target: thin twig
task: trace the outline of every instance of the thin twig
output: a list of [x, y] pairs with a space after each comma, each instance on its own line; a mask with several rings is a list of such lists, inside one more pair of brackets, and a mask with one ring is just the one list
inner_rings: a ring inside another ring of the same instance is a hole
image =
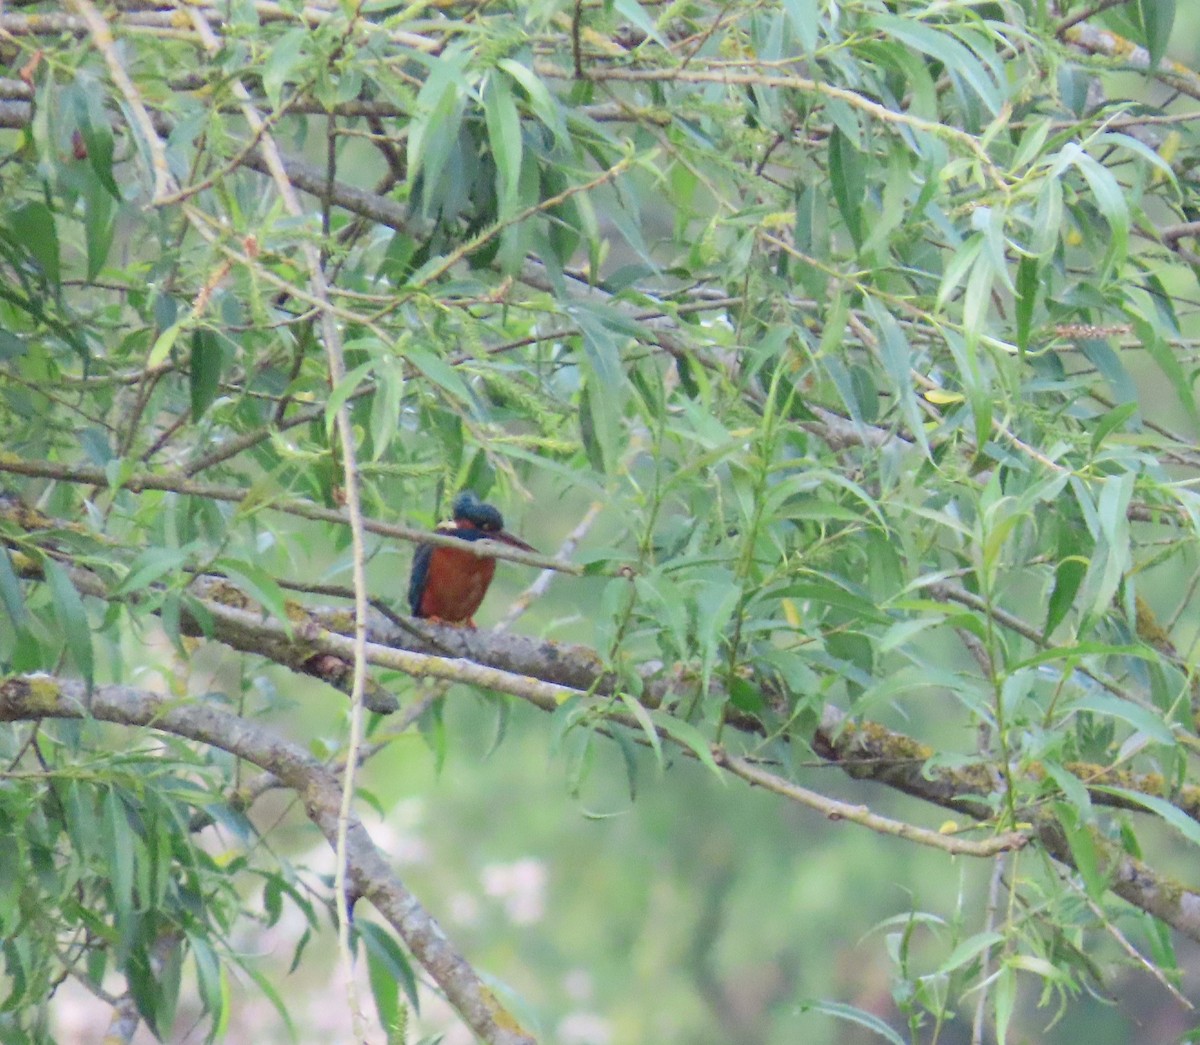
[[[365, 1039], [365, 1018], [358, 998], [350, 939], [350, 920], [354, 900], [349, 893], [349, 863], [347, 840], [352, 811], [358, 755], [364, 728], [368, 597], [365, 570], [366, 552], [364, 522], [354, 436], [348, 406], [342, 400], [334, 416], [339, 438], [345, 499], [351, 536], [355, 618], [355, 629], [352, 654], [353, 670], [349, 732], [335, 843], [336, 862], [335, 889], [338, 914], [338, 938], [355, 1036], [359, 1042]], [[319, 250], [307, 239], [301, 246], [311, 292], [321, 310], [321, 328], [331, 387], [338, 388], [346, 374], [340, 328], [330, 309], [329, 290]], [[275, 142], [244, 84], [235, 77], [230, 85], [253, 134], [262, 141], [260, 150], [288, 214], [301, 219], [305, 212], [287, 174], [283, 160]], [[209, 54], [215, 54], [221, 46], [207, 19], [193, 7], [190, 11], [192, 22]]]
[[154, 175], [154, 198], [164, 196], [176, 187], [170, 171], [164, 146], [156, 130], [152, 119], [141, 99], [140, 93], [127, 74], [116, 52], [115, 40], [107, 23], [89, 0], [69, 0], [87, 26], [94, 43], [104, 59], [112, 79], [127, 103], [150, 154]]
[[[883, 122], [908, 127], [934, 137], [958, 143], [975, 155], [993, 183], [1002, 190], [1006, 188], [1004, 177], [992, 161], [982, 143], [974, 136], [957, 128], [908, 113], [891, 109], [858, 93], [829, 83], [795, 75], [781, 75], [738, 71], [730, 68], [704, 69], [632, 69], [615, 67], [588, 71], [588, 79], [599, 82], [700, 83], [714, 83], [729, 86], [754, 86], [788, 88], [812, 94], [819, 94], [841, 101], [870, 115]], [[551, 63], [540, 61], [535, 64], [535, 70], [539, 75], [560, 79], [572, 79], [573, 74]]]
[[437, 266], [409, 285], [414, 289], [425, 287], [434, 282], [460, 261], [471, 254], [508, 227], [516, 225], [537, 214], [554, 208], [576, 195], [589, 192], [617, 178], [635, 162], [635, 157], [631, 155], [625, 157], [586, 183], [570, 187], [527, 208], [507, 219], [495, 223], [448, 253]]
[[[449, 547], [485, 558], [493, 558], [574, 575], [582, 575], [584, 567], [538, 554], [525, 552], [488, 539], [465, 544], [460, 538], [365, 517], [362, 528], [377, 535], [408, 542], [425, 543]], [[201, 482], [170, 473], [139, 472], [122, 478], [120, 489], [133, 493], [154, 490], [174, 492], [211, 500], [242, 504], [258, 493], [240, 487]], [[91, 466], [65, 465], [48, 461], [28, 461], [0, 453], [0, 472], [105, 488], [110, 486], [110, 478], [104, 470]], [[346, 512], [284, 497], [279, 497], [246, 504], [247, 509], [259, 507], [301, 518], [340, 525], [350, 525]]]
[[[542, 571], [522, 594], [514, 600], [508, 612], [492, 629], [496, 632], [504, 632], [526, 611], [533, 602], [544, 595], [557, 571], [547, 569]], [[599, 517], [604, 507], [603, 502], [595, 501], [590, 506], [579, 523], [564, 540], [555, 557], [556, 561], [567, 562], [573, 554], [579, 543], [586, 535]]]
[[[999, 899], [1007, 863], [1007, 855], [1002, 853], [996, 856], [990, 878], [986, 908], [981, 932], [985, 934], [993, 931], [999, 906]], [[984, 1027], [988, 992], [986, 988], [979, 990], [972, 1026], [970, 1045], [984, 1045]], [[984, 951], [979, 979], [981, 983], [986, 984], [990, 975], [993, 948]]]
[[959, 838], [874, 814], [866, 806], [847, 803], [807, 789], [762, 769], [746, 759], [716, 747], [713, 752], [714, 761], [743, 780], [813, 809], [833, 820], [847, 820], [881, 833], [913, 841], [957, 855], [992, 857], [1000, 853], [1022, 849], [1030, 840], [1030, 835], [1023, 832], [1008, 832], [980, 841]]
[[1144, 956], [1128, 939], [1112, 920], [1075, 880], [1065, 874], [1061, 879], [1079, 895], [1083, 898], [1088, 907], [1101, 922], [1105, 929], [1132, 960], [1143, 968], [1184, 1008], [1190, 1011], [1195, 1011], [1195, 1005], [1173, 985], [1160, 968]]

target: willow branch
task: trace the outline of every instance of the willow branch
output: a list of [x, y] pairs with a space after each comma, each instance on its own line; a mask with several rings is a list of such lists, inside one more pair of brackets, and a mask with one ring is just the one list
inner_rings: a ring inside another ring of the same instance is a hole
[[[351, 560], [354, 595], [354, 637], [351, 658], [353, 666], [350, 701], [351, 711], [335, 843], [336, 865], [336, 900], [339, 919], [338, 936], [356, 1037], [365, 1037], [365, 1025], [356, 990], [350, 939], [350, 899], [347, 892], [347, 833], [352, 811], [359, 748], [364, 730], [365, 653], [368, 604], [365, 569], [366, 551], [361, 485], [348, 404], [340, 400], [333, 416], [339, 439], [342, 476], [351, 540]], [[341, 330], [329, 307], [329, 288], [320, 251], [307, 239], [300, 245], [311, 293], [319, 304], [322, 339], [331, 389], [339, 388], [346, 375]], [[261, 142], [259, 147], [287, 214], [301, 220], [306, 214], [287, 175], [279, 148], [244, 84], [235, 76], [229, 84], [254, 137]], [[204, 15], [196, 7], [191, 9], [192, 22], [210, 56], [219, 52], [220, 43]]]
[[1155, 67], [1146, 49], [1114, 32], [1085, 22], [1068, 26], [1060, 32], [1065, 40], [1091, 53], [1118, 59], [1128, 67], [1149, 73], [1172, 88], [1193, 98], [1200, 99], [1200, 73], [1180, 63], [1164, 57]]
[[[994, 791], [991, 771], [987, 765], [954, 769], [928, 767], [933, 750], [875, 723], [850, 724], [839, 710], [828, 706], [813, 742], [818, 754], [856, 778], [872, 780], [936, 805], [977, 818], [987, 808]], [[1098, 862], [1114, 893], [1136, 907], [1162, 920], [1193, 940], [1200, 941], [1200, 893], [1155, 870], [1096, 833], [1092, 835]], [[1065, 833], [1055, 817], [1037, 807], [1021, 810], [1031, 823], [1032, 835], [1053, 858], [1066, 866], [1075, 867], [1074, 856]]]
[[[935, 753], [930, 747], [875, 723], [850, 723], [838, 708], [827, 704], [812, 743], [818, 754], [856, 779], [867, 779], [981, 821], [989, 818], [995, 787], [992, 769], [987, 763], [950, 768], [926, 766]], [[465, 659], [411, 651], [369, 642], [366, 647], [367, 662], [418, 677], [429, 677], [475, 685], [516, 696], [545, 711], [554, 712], [569, 700], [584, 700], [606, 682], [600, 657], [583, 647], [560, 647], [546, 641], [539, 644], [550, 661], [561, 663], [571, 659], [579, 686], [566, 686]], [[240, 604], [207, 585], [231, 586], [219, 579], [199, 578], [192, 586], [205, 602], [214, 637], [248, 651], [290, 663], [310, 664], [321, 655], [338, 660], [353, 656], [354, 640], [327, 627], [298, 607], [287, 624], [264, 618], [262, 611], [242, 596]], [[1200, 941], [1200, 902], [1185, 888], [1097, 839], [1116, 893]], [[1152, 775], [1140, 776], [1082, 764], [1064, 767], [1077, 775], [1097, 804], [1129, 808], [1137, 805], [1102, 789], [1114, 786], [1166, 798], [1191, 816], [1200, 808], [1200, 790], [1166, 794], [1166, 784]], [[931, 843], [918, 829], [899, 828], [859, 807], [837, 808], [812, 802], [781, 777], [749, 777], [749, 771], [763, 772], [750, 761], [742, 761], [739, 776], [782, 796], [855, 821], [871, 829], [948, 849], [943, 838]], [[644, 738], [646, 721], [610, 701], [594, 695], [587, 710], [601, 729], [619, 725]], [[1037, 809], [1030, 809], [1034, 835], [1057, 860], [1074, 867], [1072, 854], [1058, 823]], [[422, 637], [435, 644], [461, 642], [476, 653], [493, 643], [507, 644], [518, 638], [440, 626]], [[103, 584], [85, 571], [74, 569], [69, 574], [85, 594], [103, 594]], [[658, 737], [696, 754], [664, 728], [655, 727]], [[761, 732], [761, 723], [729, 721], [731, 725]], [[425, 622], [411, 622], [414, 634], [425, 632]], [[657, 684], [646, 685], [648, 707]], [[723, 761], [735, 757], [722, 752]]]
[[170, 172], [165, 149], [138, 91], [117, 56], [115, 40], [107, 23], [89, 0], [70, 0], [87, 26], [93, 42], [103, 57], [111, 77], [127, 104], [151, 157], [154, 179], [154, 197], [159, 198], [174, 190], [174, 180]]
[[[172, 473], [158, 473], [141, 471], [122, 476], [116, 488], [134, 493], [149, 491], [164, 491], [242, 505], [247, 509], [261, 507], [299, 518], [348, 526], [350, 520], [345, 512], [281, 496], [275, 497], [263, 495], [261, 491], [194, 480]], [[581, 576], [584, 567], [542, 555], [522, 551], [490, 540], [464, 543], [461, 539], [366, 517], [362, 523], [365, 530], [380, 536], [409, 542], [434, 544], [468, 551], [475, 556], [498, 559]], [[108, 489], [111, 479], [104, 469], [85, 465], [69, 465], [48, 461], [28, 461], [9, 454], [0, 453], [0, 472]]]
[[[809, 94], [819, 94], [844, 103], [884, 123], [902, 126], [962, 146], [974, 156], [997, 188], [1005, 188], [1004, 178], [989, 157], [985, 148], [975, 136], [954, 127], [890, 108], [850, 90], [822, 81], [800, 76], [751, 71], [730, 67], [701, 69], [691, 68], [636, 69], [613, 67], [587, 70], [586, 79], [599, 82], [689, 83], [708, 83], [730, 86], [789, 88]], [[535, 63], [535, 71], [548, 78], [573, 79], [574, 73], [543, 60]]]
[[[184, 703], [130, 687], [97, 685], [89, 695], [83, 683], [40, 675], [11, 677], [0, 683], [0, 721], [10, 722], [48, 718], [91, 718], [123, 725], [147, 727], [224, 750], [272, 774], [302, 800], [307, 814], [332, 847], [337, 839], [341, 788], [335, 776], [307, 751], [256, 722], [247, 721], [204, 702]], [[346, 851], [350, 882], [356, 896], [369, 900], [396, 932], [466, 1023], [485, 1041], [497, 1045], [533, 1045], [534, 1041], [450, 942], [436, 922], [393, 872], [387, 857], [375, 846], [362, 822], [351, 814], [346, 827]]]
[[847, 803], [797, 785], [763, 769], [745, 758], [733, 755], [722, 749], [717, 749], [712, 753], [717, 764], [749, 783], [816, 810], [832, 820], [847, 820], [877, 832], [912, 841], [956, 855], [987, 857], [1022, 848], [1030, 841], [1029, 834], [1019, 831], [1010, 831], [979, 841], [964, 839], [874, 814], [864, 805]]

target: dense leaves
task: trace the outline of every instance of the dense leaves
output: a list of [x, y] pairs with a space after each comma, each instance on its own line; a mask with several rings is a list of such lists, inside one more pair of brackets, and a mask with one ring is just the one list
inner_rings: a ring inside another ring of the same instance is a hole
[[[616, 745], [633, 794], [646, 759], [673, 773], [681, 750], [723, 780], [736, 755], [764, 761], [785, 791], [817, 755], [979, 822], [973, 839], [1021, 832], [1034, 853], [997, 857], [1007, 900], [952, 924], [913, 913], [883, 928], [895, 972], [894, 1009], [872, 1014], [834, 1000], [804, 1004], [893, 1040], [925, 1040], [977, 1004], [1003, 1042], [1029, 982], [1067, 1003], [1098, 978], [1089, 942], [1118, 924], [1166, 983], [1175, 962], [1164, 924], [1199, 940], [1164, 852], [1200, 841], [1187, 789], [1195, 745], [1196, 431], [1195, 74], [1170, 59], [1195, 17], [1168, 0], [1118, 4], [846, 2], [268, 5], [236, 0], [220, 5], [86, 4], [17, 4], [3, 14], [0, 155], [0, 468], [10, 493], [0, 525], [0, 667], [201, 694], [194, 660], [216, 641], [219, 607], [259, 608], [287, 641], [312, 641], [293, 596], [347, 594], [351, 549], [342, 509], [352, 454], [370, 519], [428, 529], [462, 486], [497, 501], [532, 544], [551, 549], [598, 503], [577, 562], [528, 625], [593, 649], [598, 681], [545, 719], [544, 748], [563, 754], [573, 789], [595, 770], [594, 745]], [[315, 931], [314, 899], [226, 799], [237, 761], [204, 745], [114, 737], [110, 726], [14, 725], [0, 747], [11, 777], [0, 791], [0, 939], [11, 993], [0, 1026], [38, 1041], [47, 1037], [45, 1000], [67, 975], [99, 988], [117, 971], [146, 1026], [169, 1038], [179, 990], [188, 977], [216, 1038], [227, 1025], [233, 926], [264, 914], [239, 891], [258, 874], [270, 925], [287, 899]], [[419, 977], [389, 932], [367, 921], [356, 927], [382, 1023], [400, 1041]], [[268, 663], [321, 665], [262, 648], [205, 696], [255, 718], [284, 702]], [[374, 530], [370, 592], [397, 610], [407, 548]], [[858, 763], [830, 714], [894, 745]], [[197, 837], [213, 819], [245, 840], [224, 865]], [[421, 692], [408, 661], [376, 681], [410, 704]], [[436, 708], [414, 718], [434, 748], [456, 743]], [[1127, 857], [1163, 878], [1112, 891]], [[930, 807], [924, 826], [966, 829]], [[219, 597], [194, 583], [203, 573], [225, 579]], [[355, 445], [337, 437], [344, 408]]]

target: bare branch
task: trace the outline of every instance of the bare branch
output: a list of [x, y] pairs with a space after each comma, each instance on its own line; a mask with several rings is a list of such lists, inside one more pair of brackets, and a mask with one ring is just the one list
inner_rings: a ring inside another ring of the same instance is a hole
[[722, 749], [714, 749], [713, 755], [717, 763], [745, 781], [818, 811], [832, 820], [848, 820], [882, 834], [888, 834], [957, 855], [987, 857], [1022, 848], [1029, 842], [1031, 836], [1021, 831], [1006, 832], [985, 840], [975, 841], [918, 827], [903, 821], [897, 821], [872, 813], [867, 807], [843, 802], [799, 786], [764, 770], [745, 758], [732, 755]]

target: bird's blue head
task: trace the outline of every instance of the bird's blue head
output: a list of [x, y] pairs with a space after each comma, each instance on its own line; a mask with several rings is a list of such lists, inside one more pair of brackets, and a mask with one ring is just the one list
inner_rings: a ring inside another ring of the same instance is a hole
[[503, 517], [497, 508], [492, 505], [480, 501], [476, 494], [470, 490], [464, 490], [456, 498], [453, 504], [453, 517], [456, 522], [464, 522], [489, 534], [497, 534], [503, 531], [504, 527]]
[[530, 545], [504, 530], [504, 522], [501, 513], [493, 505], [480, 501], [472, 490], [464, 490], [456, 498], [452, 507], [454, 521], [459, 532], [455, 535], [470, 541], [486, 538], [490, 538], [520, 549], [532, 552], [537, 550]]

